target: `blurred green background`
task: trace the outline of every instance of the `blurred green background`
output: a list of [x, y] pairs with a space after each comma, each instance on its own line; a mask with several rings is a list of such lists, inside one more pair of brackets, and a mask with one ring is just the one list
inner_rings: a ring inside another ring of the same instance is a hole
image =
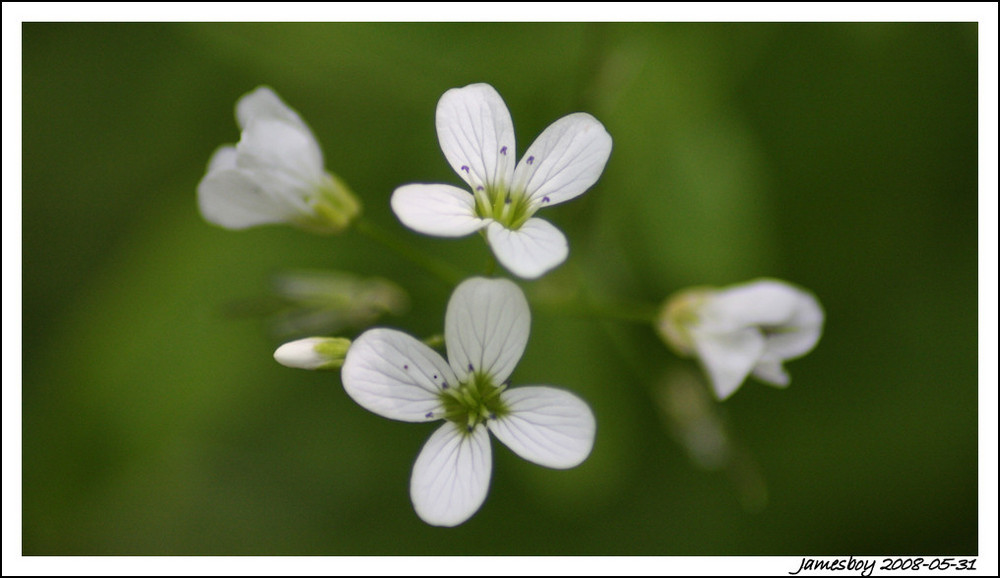
[[[324, 554], [973, 555], [977, 549], [977, 26], [959, 23], [869, 24], [23, 24], [23, 554]], [[552, 120], [581, 109], [596, 115], [614, 137], [614, 151], [603, 177], [588, 194], [543, 215], [565, 231], [572, 247], [568, 263], [540, 282], [522, 283], [535, 303], [531, 340], [513, 383], [552, 383], [572, 389], [590, 401], [600, 424], [592, 458], [572, 471], [552, 471], [526, 463], [495, 442], [493, 487], [482, 511], [458, 529], [429, 528], [414, 515], [407, 493], [411, 462], [435, 426], [395, 423], [370, 414], [346, 398], [337, 375], [282, 368], [270, 358], [276, 343], [264, 318], [233, 315], [234, 305], [266, 294], [270, 276], [290, 268], [331, 268], [393, 278], [410, 293], [410, 312], [380, 321], [420, 336], [442, 331], [447, 288], [405, 260], [355, 233], [321, 238], [281, 226], [230, 233], [201, 220], [194, 190], [215, 147], [239, 139], [232, 108], [239, 95], [269, 84], [309, 123], [324, 148], [327, 164], [362, 197], [367, 217], [413, 246], [476, 274], [489, 259], [484, 242], [418, 237], [399, 226], [387, 203], [393, 188], [409, 181], [460, 183], [443, 158], [434, 132], [434, 108], [444, 90], [473, 82], [494, 84], [512, 110], [520, 153]], [[725, 425], [735, 457], [727, 468], [708, 470], [690, 457], [664, 412], [665, 384], [690, 380], [693, 363], [675, 358], [647, 326], [569, 315], [550, 303], [563, 295], [654, 304], [689, 284], [730, 284], [761, 276], [784, 278], [815, 291], [827, 311], [827, 328], [815, 352], [788, 365], [793, 384], [784, 392], [753, 381], [713, 410]]]

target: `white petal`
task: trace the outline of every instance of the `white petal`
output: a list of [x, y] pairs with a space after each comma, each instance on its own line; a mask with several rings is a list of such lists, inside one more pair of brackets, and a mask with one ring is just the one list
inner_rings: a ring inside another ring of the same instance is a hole
[[822, 331], [824, 314], [817, 300], [811, 295], [803, 293], [799, 295], [788, 320], [775, 331], [768, 333], [767, 348], [762, 356], [762, 360], [769, 361], [783, 361], [803, 356], [814, 348], [819, 341]]
[[268, 171], [313, 186], [318, 185], [325, 176], [322, 153], [316, 140], [308, 130], [289, 122], [266, 118], [253, 120], [244, 130], [237, 146], [237, 163], [242, 168], [258, 171]]
[[207, 173], [228, 169], [233, 169], [237, 168], [237, 156], [236, 147], [231, 145], [223, 145], [216, 150], [210, 160], [208, 166]]
[[560, 469], [575, 467], [587, 458], [593, 446], [596, 427], [595, 419], [588, 405], [577, 396], [564, 390], [543, 386], [529, 386], [510, 389], [501, 394], [501, 398], [510, 410], [510, 414], [488, 422], [488, 427], [499, 440], [522, 458], [543, 466]]
[[787, 387], [790, 382], [790, 377], [780, 362], [766, 361], [762, 361], [755, 366], [752, 373], [754, 377], [764, 382], [777, 387]]
[[457, 384], [454, 374], [441, 356], [431, 348], [405, 333], [389, 329], [372, 329], [361, 335], [350, 347], [341, 371], [343, 386], [348, 395], [364, 408], [383, 417], [407, 422], [423, 422], [443, 418], [439, 393], [446, 384]]
[[413, 468], [410, 487], [411, 498], [416, 512], [421, 519], [431, 525], [452, 527], [465, 522], [480, 508], [488, 493], [492, 464], [492, 458], [488, 432], [486, 428], [478, 427], [469, 433], [452, 422], [447, 422], [432, 434], [418, 456]]
[[250, 172], [234, 169], [217, 169], [207, 174], [198, 185], [198, 200], [201, 213], [207, 221], [229, 229], [242, 229], [259, 225], [287, 222], [296, 216], [296, 211], [284, 203], [277, 202], [270, 192]]
[[779, 362], [803, 356], [814, 348], [818, 342], [822, 331], [822, 326], [797, 326], [793, 324], [789, 324], [776, 331], [767, 334], [767, 347], [761, 357], [762, 361], [770, 361]]
[[602, 124], [587, 113], [574, 113], [559, 119], [545, 130], [527, 150], [515, 169], [513, 190], [522, 190], [536, 206], [549, 206], [569, 200], [582, 194], [596, 182], [603, 171], [611, 152], [612, 140]]
[[782, 282], [771, 280], [758, 280], [752, 282], [741, 284], [718, 290], [711, 296], [710, 309], [712, 315], [722, 319], [727, 319], [742, 326], [759, 325], [779, 326], [788, 322], [793, 316], [803, 293], [792, 286]]
[[503, 383], [509, 377], [524, 351], [530, 331], [530, 313], [525, 295], [516, 284], [506, 279], [471, 278], [465, 281], [456, 288], [449, 301], [445, 322], [445, 338], [449, 361], [457, 376], [464, 381], [474, 371], [484, 372], [493, 378], [495, 384]]
[[764, 336], [756, 328], [748, 328], [740, 331], [718, 334], [712, 333], [706, 334], [697, 329], [692, 331], [695, 349], [700, 360], [709, 376], [713, 389], [720, 400], [726, 399], [736, 391], [756, 365], [765, 347]]
[[474, 196], [467, 191], [449, 185], [439, 184], [410, 184], [397, 188], [391, 198], [392, 209], [401, 222], [412, 230], [429, 235], [447, 237], [458, 237], [470, 234], [482, 228], [487, 222], [476, 215]]
[[491, 222], [487, 229], [487, 237], [494, 254], [502, 265], [520, 278], [535, 279], [561, 264], [566, 258], [569, 252], [567, 240], [560, 230], [547, 221], [537, 218], [530, 218], [517, 230], [508, 229], [496, 222]]
[[261, 86], [240, 98], [237, 103], [236, 108], [237, 122], [241, 129], [245, 129], [253, 119], [268, 118], [292, 123], [305, 128], [306, 126], [297, 113], [281, 100], [273, 90], [265, 86]]
[[492, 86], [485, 84], [473, 84], [466, 87], [448, 90], [439, 101], [436, 114], [436, 127], [440, 145], [450, 165], [474, 190], [481, 185], [489, 188], [504, 187], [511, 182], [514, 169], [515, 143], [513, 124], [509, 111], [499, 94]]
[[768, 279], [762, 279], [719, 291], [711, 300], [707, 314], [715, 319], [725, 319], [734, 327], [756, 326], [763, 329], [767, 338], [767, 346], [761, 360], [777, 362], [801, 356], [810, 351], [818, 342], [822, 329], [824, 314], [819, 302], [811, 293], [785, 282]]

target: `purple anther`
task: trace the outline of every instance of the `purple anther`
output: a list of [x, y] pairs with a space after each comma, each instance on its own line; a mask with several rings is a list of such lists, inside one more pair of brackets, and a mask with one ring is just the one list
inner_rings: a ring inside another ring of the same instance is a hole
[[533, 156], [529, 156], [526, 160], [526, 162], [528, 165], [532, 165], [535, 157]]
[[427, 418], [432, 418], [433, 416], [433, 412], [429, 412], [424, 416]]
[[463, 172], [469, 173], [470, 170], [468, 166], [464, 165], [463, 164], [460, 168], [460, 170], [465, 171]]
[[474, 369], [473, 365], [470, 362], [468, 365], [468, 371], [472, 372]]
[[543, 203], [548, 203], [550, 202], [550, 198], [548, 196], [544, 196], [542, 200]]
[[476, 187], [476, 190], [480, 192], [485, 190], [483, 186], [481, 185], [480, 185]]
[[404, 370], [408, 370], [409, 368], [409, 366], [405, 364], [404, 364], [403, 368]]
[[502, 146], [500, 153], [502, 155], [506, 155], [507, 151], [507, 147], [506, 146]]
[[437, 374], [433, 375], [432, 379], [436, 380], [439, 377], [436, 375]]
[[444, 381], [441, 385], [442, 389], [448, 389], [449, 385], [445, 382]]

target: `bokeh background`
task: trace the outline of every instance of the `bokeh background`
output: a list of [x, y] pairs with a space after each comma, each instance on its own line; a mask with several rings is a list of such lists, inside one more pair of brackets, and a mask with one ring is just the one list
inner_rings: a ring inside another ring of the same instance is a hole
[[[974, 555], [977, 551], [977, 31], [975, 23], [603, 24], [375, 24], [23, 23], [23, 39], [23, 554], [233, 554]], [[513, 382], [558, 384], [589, 400], [600, 424], [592, 458], [572, 471], [550, 471], [522, 461], [497, 443], [491, 492], [481, 512], [458, 529], [429, 528], [414, 515], [407, 494], [411, 462], [435, 426], [395, 423], [370, 414], [348, 399], [337, 375], [282, 368], [270, 357], [277, 342], [266, 317], [251, 314], [275, 273], [304, 267], [343, 270], [391, 278], [409, 292], [410, 309], [379, 321], [421, 336], [441, 331], [449, 289], [418, 267], [356, 233], [322, 238], [281, 226], [230, 233], [201, 220], [194, 190], [215, 147], [238, 139], [232, 108], [238, 96], [267, 83], [304, 116], [323, 145], [328, 167], [351, 184], [365, 204], [366, 216], [409, 245], [477, 275], [490, 257], [479, 238], [454, 241], [418, 237], [399, 226], [387, 204], [394, 186], [415, 181], [459, 183], [437, 147], [433, 109], [444, 90], [474, 82], [492, 83], [512, 110], [520, 152], [554, 119], [580, 109], [596, 115], [614, 136], [614, 153], [600, 182], [583, 197], [545, 213], [571, 240], [571, 256], [555, 274], [523, 285], [535, 303], [531, 341]], [[815, 352], [788, 365], [793, 385], [784, 391], [751, 381], [725, 403], [700, 404], [697, 365], [674, 357], [647, 325], [582, 315], [571, 306], [581, 300], [653, 305], [684, 286], [742, 282], [764, 275], [787, 279], [815, 291], [827, 311], [827, 328]], [[685, 429], [678, 415], [704, 416], [708, 430]]]

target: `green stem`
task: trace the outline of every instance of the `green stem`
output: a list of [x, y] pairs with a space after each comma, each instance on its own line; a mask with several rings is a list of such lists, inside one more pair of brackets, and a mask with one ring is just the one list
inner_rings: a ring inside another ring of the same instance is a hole
[[391, 250], [422, 268], [444, 283], [450, 286], [455, 286], [465, 277], [461, 272], [448, 263], [432, 258], [417, 250], [410, 245], [399, 240], [390, 233], [368, 219], [360, 218], [355, 223], [355, 228], [359, 233]]

